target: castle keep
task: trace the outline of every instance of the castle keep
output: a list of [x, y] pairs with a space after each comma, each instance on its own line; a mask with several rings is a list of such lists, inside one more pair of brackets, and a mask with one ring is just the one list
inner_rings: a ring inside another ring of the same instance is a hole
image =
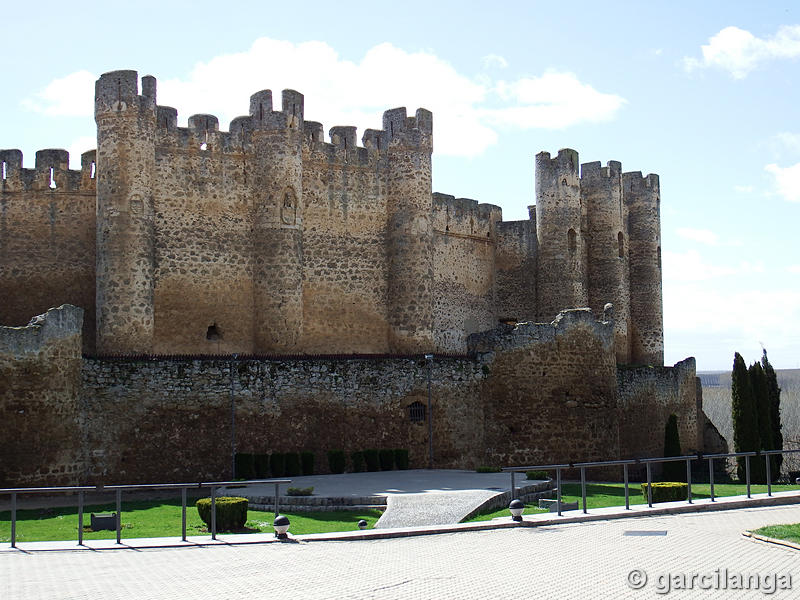
[[[213, 115], [190, 115], [187, 128], [178, 127], [177, 109], [157, 105], [155, 78], [127, 70], [104, 74], [96, 83], [97, 150], [83, 153], [81, 171], [70, 171], [64, 150], [37, 151], [35, 169], [25, 169], [20, 150], [0, 150], [0, 324], [1, 412], [18, 436], [2, 453], [12, 456], [0, 478], [17, 482], [105, 479], [145, 480], [153, 474], [221, 476], [229, 462], [219, 430], [199, 430], [198, 414], [225, 424], [228, 400], [236, 401], [238, 447], [245, 452], [411, 447], [412, 463], [424, 464], [426, 429], [408, 421], [408, 405], [424, 399], [425, 367], [418, 355], [434, 353], [434, 418], [438, 466], [469, 466], [493, 462], [586, 459], [659, 452], [668, 413], [679, 413], [685, 449], [702, 449], [703, 418], [695, 385], [693, 362], [663, 368], [659, 176], [623, 172], [619, 162], [581, 164], [574, 149], [536, 155], [536, 202], [525, 221], [504, 222], [500, 207], [431, 192], [432, 114], [421, 108], [410, 118], [404, 108], [385, 111], [381, 130], [366, 129], [358, 146], [355, 127], [333, 126], [325, 143], [322, 124], [305, 119], [303, 94], [285, 89], [277, 111], [269, 89], [252, 95], [248, 115], [234, 119], [224, 132]], [[20, 444], [45, 455], [46, 435], [84, 428], [47, 468], [21, 455]], [[157, 465], [165, 443], [186, 459], [174, 472]], [[32, 413], [44, 423], [39, 446], [29, 426]], [[299, 420], [292, 431], [277, 434], [279, 417]], [[345, 424], [368, 418], [370, 432], [349, 430]], [[32, 315], [48, 314], [25, 328]]]

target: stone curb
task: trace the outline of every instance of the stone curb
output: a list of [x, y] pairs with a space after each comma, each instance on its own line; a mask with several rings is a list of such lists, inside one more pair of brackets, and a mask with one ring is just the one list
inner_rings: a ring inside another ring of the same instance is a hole
[[748, 531], [743, 531], [742, 535], [751, 539], [767, 543], [783, 546], [800, 551], [800, 544], [785, 540], [765, 536]]

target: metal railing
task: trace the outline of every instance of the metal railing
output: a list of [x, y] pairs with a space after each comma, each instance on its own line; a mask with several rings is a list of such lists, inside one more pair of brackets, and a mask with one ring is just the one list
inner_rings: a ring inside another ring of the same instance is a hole
[[190, 483], [150, 484], [95, 486], [44, 487], [40, 488], [12, 488], [0, 489], [0, 494], [11, 494], [11, 547], [16, 549], [16, 526], [18, 505], [17, 496], [21, 494], [39, 494], [78, 493], [78, 545], [83, 545], [84, 494], [88, 492], [103, 493], [112, 491], [116, 492], [116, 543], [120, 545], [122, 524], [121, 513], [123, 491], [133, 491], [167, 489], [180, 489], [182, 505], [182, 541], [187, 541], [186, 531], [187, 525], [187, 490], [192, 489], [210, 488], [211, 506], [211, 540], [216, 540], [217, 531], [216, 526], [216, 493], [218, 488], [233, 486], [238, 487], [244, 487], [260, 484], [275, 484], [275, 505], [274, 510], [276, 517], [279, 512], [279, 485], [292, 483], [290, 479], [265, 479], [264, 480], [226, 481]]
[[646, 470], [648, 507], [653, 507], [652, 492], [652, 464], [668, 462], [686, 461], [687, 502], [692, 504], [692, 461], [708, 460], [709, 469], [710, 501], [716, 502], [714, 486], [714, 460], [743, 457], [745, 461], [745, 475], [747, 498], [751, 498], [750, 458], [755, 457], [764, 457], [766, 468], [767, 495], [772, 497], [771, 455], [800, 453], [800, 448], [792, 450], [768, 450], [720, 454], [698, 454], [673, 457], [641, 458], [622, 460], [598, 461], [512, 467], [504, 467], [501, 471], [510, 473], [512, 499], [516, 497], [516, 487], [515, 474], [527, 471], [556, 471], [556, 506], [558, 515], [562, 516], [562, 471], [566, 469], [580, 469], [582, 506], [583, 513], [587, 514], [586, 481], [586, 468], [622, 466], [623, 470], [625, 501], [625, 509], [630, 511], [629, 488], [629, 465], [644, 465]]

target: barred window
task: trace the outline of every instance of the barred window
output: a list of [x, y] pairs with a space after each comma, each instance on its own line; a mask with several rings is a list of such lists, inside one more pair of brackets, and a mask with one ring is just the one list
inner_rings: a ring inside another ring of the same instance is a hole
[[417, 400], [408, 406], [409, 414], [409, 418], [411, 422], [422, 422], [426, 420], [426, 407]]

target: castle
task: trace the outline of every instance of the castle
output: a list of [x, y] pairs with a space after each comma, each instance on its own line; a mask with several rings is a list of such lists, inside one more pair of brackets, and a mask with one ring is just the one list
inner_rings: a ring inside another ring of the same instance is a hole
[[[134, 438], [149, 435], [154, 448], [142, 452], [156, 458], [171, 422], [174, 446], [198, 437], [187, 432], [205, 410], [223, 417], [228, 399], [236, 405], [238, 447], [254, 451], [391, 445], [411, 448], [412, 462], [424, 463], [424, 431], [407, 422], [408, 405], [420, 401], [426, 365], [413, 358], [427, 352], [435, 356], [435, 421], [439, 466], [469, 466], [477, 463], [618, 456], [658, 451], [667, 414], [678, 412], [687, 449], [702, 449], [704, 424], [692, 360], [663, 368], [659, 177], [621, 172], [620, 162], [582, 164], [574, 150], [536, 156], [536, 202], [527, 221], [503, 222], [500, 207], [431, 192], [432, 114], [422, 108], [409, 118], [404, 108], [385, 111], [382, 130], [366, 129], [358, 146], [355, 127], [332, 127], [326, 144], [321, 123], [305, 120], [303, 94], [285, 89], [277, 111], [268, 89], [250, 97], [250, 115], [234, 119], [225, 133], [213, 115], [192, 115], [186, 128], [177, 127], [177, 110], [156, 103], [156, 79], [131, 71], [105, 73], [96, 83], [97, 150], [83, 153], [81, 171], [70, 171], [65, 150], [37, 151], [35, 169], [24, 169], [19, 150], [0, 150], [0, 290], [0, 366], [8, 377], [0, 398], [12, 425], [28, 428], [13, 407], [67, 406], [50, 427], [78, 438], [54, 472], [20, 459], [19, 438], [4, 476], [7, 481], [78, 481], [92, 476], [143, 480], [163, 470], [131, 456]], [[275, 418], [290, 413], [297, 418], [299, 405], [347, 420], [369, 414], [375, 432], [320, 434], [324, 426], [305, 415], [293, 432], [276, 435]], [[543, 414], [549, 443], [507, 424], [513, 409]], [[99, 433], [91, 429], [92, 407], [112, 414]], [[175, 477], [200, 468], [202, 451], [185, 464], [170, 471]], [[202, 467], [211, 476], [221, 476], [225, 457]], [[66, 305], [23, 328], [32, 316]], [[199, 442], [212, 455], [219, 443]]]

